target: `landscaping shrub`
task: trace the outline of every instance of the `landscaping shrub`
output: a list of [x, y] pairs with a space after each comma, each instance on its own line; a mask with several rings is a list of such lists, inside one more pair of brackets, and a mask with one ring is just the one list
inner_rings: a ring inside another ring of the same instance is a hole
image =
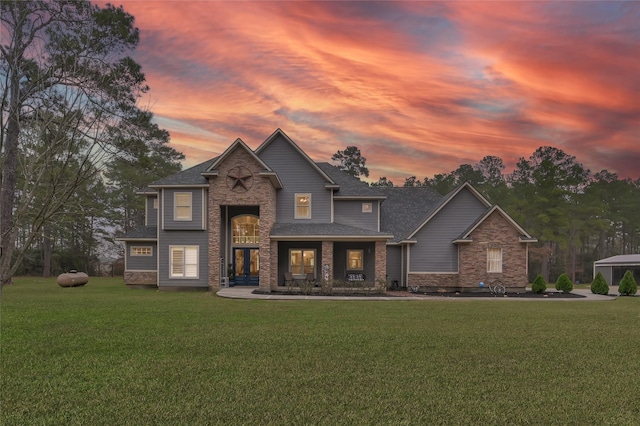
[[556, 290], [561, 291], [564, 293], [570, 293], [573, 289], [573, 284], [571, 280], [567, 274], [565, 273], [564, 273], [559, 276], [555, 286]]
[[629, 270], [627, 270], [624, 275], [620, 283], [619, 287], [619, 291], [620, 295], [635, 295], [637, 292], [637, 282], [636, 282], [632, 272]]
[[598, 272], [591, 284], [591, 292], [594, 294], [608, 295], [609, 287], [604, 277], [601, 272]]
[[532, 285], [532, 289], [533, 293], [541, 294], [545, 292], [547, 288], [547, 284], [546, 281], [543, 276], [539, 274], [533, 282]]

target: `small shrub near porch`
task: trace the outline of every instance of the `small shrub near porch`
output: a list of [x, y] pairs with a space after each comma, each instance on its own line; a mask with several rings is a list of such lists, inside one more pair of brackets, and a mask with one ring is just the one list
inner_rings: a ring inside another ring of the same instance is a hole
[[564, 293], [570, 293], [573, 289], [573, 283], [569, 277], [566, 273], [564, 273], [559, 276], [555, 286], [556, 290], [561, 291]]
[[536, 278], [532, 284], [532, 292], [537, 294], [541, 294], [545, 292], [547, 288], [547, 284], [545, 279], [544, 278], [540, 273]]

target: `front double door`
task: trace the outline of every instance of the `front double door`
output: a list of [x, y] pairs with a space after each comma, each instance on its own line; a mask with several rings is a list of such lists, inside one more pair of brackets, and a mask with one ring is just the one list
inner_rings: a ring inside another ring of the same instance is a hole
[[233, 248], [233, 255], [234, 281], [235, 285], [259, 285], [259, 249], [255, 248]]

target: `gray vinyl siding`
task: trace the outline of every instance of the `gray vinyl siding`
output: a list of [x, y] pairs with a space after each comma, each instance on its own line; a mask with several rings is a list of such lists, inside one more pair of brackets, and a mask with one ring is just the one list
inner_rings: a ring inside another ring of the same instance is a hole
[[[334, 200], [334, 222], [342, 224], [375, 231], [379, 231], [378, 221], [379, 215], [379, 204], [377, 200], [368, 201], [356, 200]], [[366, 202], [372, 204], [372, 212], [368, 213], [362, 213], [362, 204]]]
[[387, 280], [387, 284], [390, 285], [393, 281], [397, 281], [399, 286], [403, 286], [402, 250], [401, 246], [387, 246], [387, 261], [386, 266]]
[[[206, 203], [206, 191], [200, 188], [171, 189], [163, 188], [162, 206], [164, 218], [162, 226], [164, 230], [200, 230], [205, 229], [203, 222], [203, 203]], [[191, 220], [174, 220], [174, 193], [192, 193], [192, 215]]]
[[[277, 192], [277, 222], [284, 223], [302, 222], [311, 223], [331, 223], [331, 191], [325, 188], [326, 180], [312, 165], [285, 140], [280, 137], [270, 143], [260, 154], [260, 158], [276, 172], [282, 183], [283, 188]], [[311, 219], [295, 219], [294, 215], [295, 207], [295, 193], [311, 193]]]
[[451, 243], [464, 231], [487, 209], [468, 189], [463, 189], [441, 210], [412, 238], [419, 242], [410, 247], [410, 272], [458, 272], [458, 245]]
[[[126, 269], [129, 271], [137, 270], [138, 271], [153, 271], [157, 270], [157, 242], [126, 242]], [[131, 247], [152, 247], [152, 256], [131, 256]]]
[[[159, 239], [160, 243], [158, 248], [159, 264], [159, 272], [158, 274], [159, 286], [186, 287], [208, 287], [208, 231], [165, 231], [161, 230], [159, 233]], [[199, 246], [198, 256], [198, 279], [189, 278], [177, 279], [169, 277], [170, 259], [169, 246]]]
[[147, 196], [146, 199], [146, 218], [145, 216], [146, 226], [156, 227], [158, 223], [158, 209], [154, 208], [154, 201], [158, 198], [155, 196]]

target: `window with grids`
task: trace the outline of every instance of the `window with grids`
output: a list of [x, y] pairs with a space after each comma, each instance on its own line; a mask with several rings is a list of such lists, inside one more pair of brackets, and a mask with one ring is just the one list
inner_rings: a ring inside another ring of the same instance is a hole
[[290, 271], [294, 276], [303, 277], [310, 273], [315, 273], [315, 259], [316, 251], [311, 249], [291, 249], [289, 257]]
[[198, 246], [170, 246], [170, 278], [198, 278], [198, 252], [199, 250]]
[[363, 270], [363, 250], [347, 250], [347, 270]]
[[498, 273], [502, 272], [502, 248], [488, 248], [487, 253], [487, 272], [494, 273]]
[[135, 247], [131, 247], [131, 255], [134, 256], [152, 256], [152, 247], [148, 246], [133, 246]]
[[255, 244], [259, 243], [259, 218], [251, 215], [244, 215], [233, 218], [232, 222], [233, 244]]
[[295, 194], [295, 219], [306, 219], [311, 218], [311, 194]]
[[192, 193], [174, 193], [174, 220], [185, 220], [189, 221], [192, 220]]

